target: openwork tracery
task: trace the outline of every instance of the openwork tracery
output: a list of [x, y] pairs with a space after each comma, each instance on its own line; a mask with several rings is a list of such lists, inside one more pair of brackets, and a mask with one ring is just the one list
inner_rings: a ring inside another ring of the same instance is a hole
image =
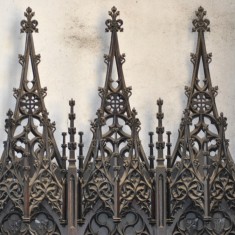
[[[94, 207], [98, 200], [102, 201], [104, 207], [111, 212], [116, 220], [120, 220], [123, 215], [129, 210], [133, 201], [136, 201], [140, 208], [145, 211], [146, 215], [150, 215], [150, 208], [151, 186], [149, 182], [149, 164], [145, 155], [138, 136], [140, 129], [140, 120], [136, 117], [137, 113], [134, 109], [130, 109], [129, 98], [131, 94], [131, 87], [126, 87], [122, 67], [125, 55], [119, 53], [119, 48], [117, 32], [122, 30], [123, 21], [117, 18], [119, 12], [114, 6], [109, 14], [113, 19], [105, 21], [107, 26], [106, 31], [112, 33], [109, 55], [104, 56], [107, 67], [107, 74], [104, 88], [99, 88], [99, 94], [101, 98], [101, 106], [97, 113], [97, 117], [91, 125], [91, 129], [93, 133], [93, 139], [84, 163], [84, 184], [83, 188], [84, 194], [84, 216]], [[116, 70], [114, 69], [116, 64]]]
[[[28, 19], [21, 22], [22, 27], [21, 32], [26, 32], [26, 43], [24, 55], [19, 55], [19, 60], [22, 67], [22, 74], [19, 88], [14, 90], [14, 96], [16, 99], [16, 104], [15, 111], [8, 110], [5, 128], [8, 136], [0, 163], [1, 167], [0, 178], [0, 188], [1, 194], [0, 199], [1, 211], [10, 209], [10, 214], [6, 215], [0, 223], [0, 229], [3, 234], [25, 234], [31, 231], [37, 234], [54, 233], [58, 230], [54, 220], [43, 207], [42, 203], [44, 202], [50, 205], [59, 218], [61, 214], [62, 194], [62, 187], [60, 183], [61, 177], [57, 174], [61, 168], [61, 157], [55, 142], [53, 135], [55, 128], [55, 124], [50, 122], [44, 102], [44, 98], [46, 95], [46, 88], [41, 88], [38, 71], [37, 67], [40, 61], [40, 55], [35, 55], [32, 33], [38, 31], [36, 27], [39, 23], [35, 20], [31, 20], [35, 13], [28, 7], [24, 16]], [[32, 78], [29, 72], [30, 67], [32, 70]], [[55, 161], [51, 160], [55, 157]], [[41, 233], [38, 231], [45, 231]]]
[[[213, 87], [212, 84], [209, 70], [212, 54], [207, 54], [204, 36], [204, 32], [210, 31], [209, 25], [210, 21], [204, 18], [206, 12], [201, 6], [196, 13], [197, 18], [193, 22], [193, 32], [198, 32], [198, 37], [196, 53], [191, 55], [191, 60], [194, 66], [191, 87], [185, 87], [188, 102], [180, 127], [178, 140], [172, 156], [171, 165], [171, 175], [169, 179], [169, 184], [171, 188], [170, 197], [172, 201], [170, 221], [175, 223], [173, 216], [181, 215], [173, 234], [235, 234], [232, 212], [233, 213], [235, 195], [234, 192], [235, 185], [234, 170], [234, 165], [228, 149], [228, 141], [225, 137], [225, 132], [227, 127], [227, 123], [223, 113], [218, 114], [215, 102], [215, 97], [218, 92], [218, 87]], [[200, 68], [205, 72], [201, 78]]]
[[[19, 62], [22, 66], [22, 74], [19, 88], [14, 90], [16, 105], [14, 112], [9, 109], [5, 123], [7, 138], [4, 144], [4, 150], [0, 162], [0, 234], [33, 234], [44, 235], [48, 234], [91, 235], [97, 234], [108, 235], [154, 235], [228, 235], [235, 234], [234, 210], [235, 206], [235, 179], [234, 164], [228, 148], [228, 140], [224, 137], [228, 122], [222, 113], [218, 114], [215, 102], [215, 98], [218, 92], [218, 87], [212, 85], [208, 64], [212, 62], [212, 53], [207, 53], [205, 44], [204, 33], [210, 30], [210, 21], [205, 18], [206, 12], [201, 6], [196, 13], [196, 17], [193, 21], [193, 32], [197, 32], [198, 36], [196, 52], [191, 54], [193, 71], [191, 87], [184, 87], [188, 101], [180, 124], [178, 140], [172, 154], [171, 152], [170, 131], [166, 132], [168, 141], [164, 143], [163, 108], [163, 99], [157, 100], [158, 111], [157, 115], [158, 125], [156, 129], [157, 137], [156, 148], [158, 157], [154, 156], [154, 141], [153, 132], [150, 132], [150, 153], [148, 161], [139, 138], [140, 124], [136, 110], [130, 108], [131, 87], [126, 87], [122, 66], [125, 61], [125, 54], [121, 54], [119, 49], [118, 32], [123, 32], [123, 22], [119, 17], [119, 11], [114, 6], [109, 13], [110, 19], [106, 20], [106, 32], [111, 32], [111, 40], [109, 54], [104, 56], [104, 62], [108, 65], [104, 87], [98, 89], [102, 104], [97, 111], [95, 120], [91, 123], [92, 140], [86, 158], [83, 153], [83, 133], [78, 131], [79, 143], [76, 142], [75, 115], [74, 111], [75, 101], [70, 99], [69, 125], [68, 129], [69, 139], [67, 144], [66, 137], [67, 133], [63, 131], [62, 154], [58, 150], [53, 134], [55, 130], [55, 124], [50, 121], [44, 102], [47, 90], [40, 85], [38, 67], [41, 57], [35, 54], [33, 34], [38, 32], [38, 22], [33, 19], [34, 13], [31, 8], [27, 8], [25, 14], [26, 19], [21, 22], [21, 33], [26, 33], [26, 42], [24, 55], [19, 55]], [[167, 155], [163, 156], [166, 145]], [[78, 146], [78, 156], [76, 160], [76, 150]]]

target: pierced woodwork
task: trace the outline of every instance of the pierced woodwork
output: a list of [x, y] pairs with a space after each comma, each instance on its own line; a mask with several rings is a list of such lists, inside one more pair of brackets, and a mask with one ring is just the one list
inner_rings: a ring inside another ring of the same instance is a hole
[[[210, 75], [209, 64], [211, 61], [212, 54], [207, 52], [205, 42], [204, 33], [211, 30], [209, 27], [210, 21], [204, 18], [207, 12], [200, 6], [196, 14], [197, 18], [193, 22], [193, 31], [198, 33], [196, 52], [191, 54], [191, 60], [193, 64], [193, 71], [191, 87], [185, 87], [186, 95], [188, 98], [187, 106], [184, 112], [179, 131], [179, 136], [172, 156], [171, 165], [171, 173], [168, 179], [170, 189], [171, 211], [168, 215], [173, 224], [177, 223], [173, 234], [234, 234], [234, 189], [235, 185], [234, 164], [228, 148], [228, 141], [225, 136], [225, 132], [227, 127], [227, 120], [222, 113], [218, 114], [215, 99], [218, 92], [218, 86], [213, 87]], [[202, 66], [204, 72], [202, 78], [199, 71]], [[177, 215], [181, 215], [179, 220]]]
[[[49, 216], [50, 212], [41, 211], [39, 210], [44, 200], [49, 205], [51, 210], [54, 210], [55, 214], [59, 218], [61, 214], [62, 192], [61, 178], [59, 174], [61, 167], [61, 157], [53, 136], [55, 129], [55, 124], [50, 121], [44, 102], [44, 98], [46, 95], [46, 88], [41, 88], [39, 78], [38, 67], [40, 56], [35, 54], [33, 38], [32, 32], [38, 32], [37, 28], [38, 22], [32, 19], [34, 15], [31, 8], [27, 8], [25, 14], [26, 19], [21, 22], [22, 27], [21, 32], [26, 34], [25, 54], [19, 56], [22, 71], [20, 85], [18, 89], [14, 89], [14, 95], [16, 99], [16, 104], [15, 111], [8, 110], [5, 128], [7, 133], [7, 138], [1, 160], [0, 185], [1, 194], [0, 201], [0, 208], [1, 212], [12, 203], [11, 213], [0, 222], [0, 227], [3, 234], [21, 234], [25, 234], [30, 231], [37, 234], [56, 234], [56, 224], [53, 217]], [[29, 69], [32, 68], [32, 77], [29, 77]]]
[[[149, 181], [150, 177], [149, 172], [149, 165], [139, 139], [140, 123], [136, 110], [130, 108], [129, 99], [131, 92], [131, 87], [127, 87], [125, 83], [122, 67], [124, 60], [124, 54], [120, 54], [117, 31], [122, 32], [123, 21], [115, 18], [120, 14], [114, 6], [109, 13], [112, 19], [106, 21], [106, 32], [111, 32], [111, 41], [109, 54], [105, 56], [105, 62], [107, 65], [107, 74], [104, 88], [99, 88], [99, 95], [101, 98], [101, 105], [97, 112], [97, 117], [91, 124], [91, 129], [93, 134], [93, 138], [84, 163], [84, 183], [83, 187], [84, 209], [84, 216], [91, 212], [97, 202], [101, 200], [103, 208], [111, 213], [114, 222], [121, 222], [134, 203], [140, 209], [144, 211], [147, 218], [150, 214], [151, 186]], [[116, 70], [114, 69], [116, 63]]]
[[[61, 155], [54, 138], [55, 124], [50, 121], [44, 100], [48, 89], [41, 87], [38, 70], [41, 57], [35, 53], [33, 38], [33, 33], [38, 33], [38, 22], [33, 19], [34, 13], [31, 8], [27, 8], [25, 14], [26, 20], [21, 21], [21, 33], [26, 33], [25, 55], [19, 55], [19, 63], [23, 66], [19, 88], [13, 90], [16, 103], [14, 112], [9, 109], [5, 123], [7, 139], [4, 143], [4, 149], [0, 162], [0, 234], [33, 234], [44, 235], [48, 234], [91, 235], [95, 234], [110, 235], [138, 235], [142, 234], [149, 235], [228, 235], [235, 234], [235, 180], [234, 163], [230, 154], [226, 137], [227, 120], [222, 113], [218, 114], [215, 98], [218, 93], [218, 86], [213, 87], [208, 66], [212, 61], [212, 53], [207, 53], [205, 42], [204, 33], [210, 31], [210, 21], [205, 18], [207, 12], [200, 6], [196, 12], [192, 31], [198, 34], [196, 52], [191, 54], [191, 61], [193, 65], [193, 72], [191, 86], [184, 89], [188, 100], [180, 125], [178, 139], [171, 153], [171, 132], [167, 131], [167, 143], [164, 142], [165, 129], [163, 125], [163, 99], [157, 100], [158, 111], [157, 115], [158, 125], [156, 129], [157, 137], [156, 146], [154, 142], [154, 133], [150, 131], [149, 157], [147, 158], [139, 137], [141, 126], [136, 110], [130, 106], [131, 87], [126, 86], [122, 66], [125, 61], [125, 54], [120, 54], [118, 33], [123, 31], [123, 20], [119, 19], [119, 11], [114, 6], [109, 13], [110, 19], [105, 20], [106, 32], [111, 32], [110, 53], [104, 56], [104, 62], [108, 65], [104, 87], [98, 88], [101, 104], [91, 125], [92, 139], [87, 155], [83, 153], [83, 132], [77, 132], [75, 125], [76, 116], [74, 112], [75, 102], [72, 98], [69, 102], [70, 109], [68, 133], [69, 141], [66, 140], [67, 132], [62, 132], [62, 153]], [[155, 146], [157, 151], [157, 156], [153, 155]], [[30, 69], [32, 69], [32, 77], [29, 76]], [[204, 72], [202, 77], [201, 68]]]

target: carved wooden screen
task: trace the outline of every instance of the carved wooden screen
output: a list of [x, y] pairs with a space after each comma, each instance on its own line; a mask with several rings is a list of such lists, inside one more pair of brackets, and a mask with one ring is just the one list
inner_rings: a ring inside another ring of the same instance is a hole
[[[187, 106], [184, 112], [179, 131], [179, 136], [174, 150], [169, 168], [170, 174], [169, 180], [171, 204], [169, 222], [172, 223], [168, 233], [176, 235], [185, 234], [222, 235], [235, 234], [234, 220], [235, 184], [234, 163], [231, 157], [228, 147], [228, 141], [225, 137], [225, 131], [227, 126], [226, 119], [222, 113], [218, 114], [217, 108], [215, 102], [215, 98], [218, 92], [218, 87], [213, 87], [211, 80], [209, 68], [209, 64], [212, 60], [212, 53], [207, 54], [205, 43], [204, 33], [210, 30], [209, 26], [210, 22], [208, 19], [204, 19], [206, 12], [201, 6], [196, 13], [197, 18], [193, 20], [193, 31], [198, 33], [196, 53], [191, 53], [191, 61], [193, 65], [193, 69], [192, 82], [190, 87], [185, 87], [185, 93], [188, 98]], [[202, 73], [199, 72], [202, 68]]]
[[33, 32], [38, 32], [37, 26], [38, 22], [32, 19], [35, 13], [28, 7], [25, 13], [26, 20], [21, 21], [21, 33], [26, 33], [26, 39], [24, 55], [19, 55], [19, 62], [22, 66], [22, 71], [20, 85], [18, 89], [14, 89], [14, 96], [16, 99], [15, 111], [8, 110], [5, 128], [7, 135], [7, 139], [4, 145], [4, 151], [1, 158], [0, 167], [0, 228], [1, 234], [61, 234], [59, 220], [61, 215], [62, 195], [61, 174], [62, 164], [61, 157], [53, 136], [55, 129], [54, 123], [51, 123], [44, 102], [44, 98], [46, 95], [46, 88], [41, 88], [38, 71], [38, 65], [40, 61], [40, 55], [35, 54], [33, 38]]
[[85, 230], [84, 234], [102, 234], [106, 235], [111, 234], [151, 234], [148, 219], [150, 212], [151, 188], [148, 162], [139, 139], [140, 121], [136, 116], [137, 114], [136, 110], [130, 108], [129, 99], [131, 92], [131, 87], [126, 87], [123, 73], [122, 66], [125, 61], [125, 54], [120, 54], [119, 49], [118, 37], [117, 33], [123, 31], [123, 20], [117, 19], [119, 12], [114, 6], [109, 13], [111, 19], [106, 20], [106, 32], [111, 32], [110, 54], [103, 56], [107, 65], [107, 74], [104, 88], [99, 88], [99, 95], [101, 98], [101, 105], [97, 112], [97, 117], [91, 124], [91, 129], [93, 134], [93, 138], [84, 163], [83, 174], [84, 183], [83, 186], [83, 194], [84, 206], [83, 215], [85, 219]]
[[[117, 19], [119, 13], [114, 6], [109, 13], [111, 18], [106, 21], [106, 32], [111, 32], [111, 41], [109, 55], [105, 55], [105, 62], [107, 66], [107, 74], [104, 88], [99, 88], [99, 94], [101, 98], [101, 106], [97, 113], [97, 117], [91, 125], [93, 138], [84, 163], [82, 138], [83, 133], [79, 132], [79, 143], [78, 170], [75, 157], [77, 145], [75, 141], [76, 130], [75, 125], [74, 100], [69, 100], [70, 110], [69, 116], [70, 124], [68, 129], [69, 137], [68, 145], [66, 141], [66, 133], [63, 133], [62, 156], [59, 152], [53, 136], [55, 129], [55, 124], [50, 122], [44, 102], [46, 94], [46, 88], [41, 88], [38, 71], [38, 65], [40, 61], [40, 55], [35, 54], [33, 39], [33, 32], [38, 32], [37, 26], [38, 22], [33, 19], [35, 13], [28, 7], [25, 13], [26, 20], [21, 21], [21, 32], [26, 34], [25, 54], [19, 56], [19, 61], [22, 66], [22, 75], [19, 89], [14, 89], [14, 95], [17, 100], [15, 110], [7, 112], [6, 131], [8, 135], [1, 161], [0, 196], [1, 211], [0, 216], [0, 228], [1, 234], [119, 234], [152, 234], [152, 228], [148, 220], [151, 208], [152, 187], [150, 181], [150, 167], [140, 142], [138, 135], [140, 128], [140, 123], [135, 110], [130, 108], [129, 99], [131, 92], [131, 87], [126, 87], [122, 69], [122, 65], [125, 61], [125, 55], [119, 52], [117, 31], [122, 31], [122, 20]], [[66, 152], [67, 146], [69, 150], [68, 167]], [[30, 77], [30, 70], [32, 70], [32, 77]]]
[[[228, 149], [228, 141], [225, 137], [226, 119], [222, 114], [218, 114], [215, 102], [218, 88], [212, 86], [209, 69], [212, 55], [206, 52], [204, 32], [209, 31], [209, 20], [203, 18], [206, 13], [201, 6], [196, 13], [197, 18], [193, 22], [193, 31], [198, 33], [196, 54], [191, 53], [191, 60], [194, 66], [191, 87], [186, 87], [188, 102], [180, 125], [179, 136], [172, 154], [171, 153], [170, 132], [166, 132], [167, 136], [167, 153], [164, 157], [164, 147], [165, 149], [162, 105], [164, 100], [157, 100], [158, 110], [157, 117], [158, 121], [156, 146], [157, 150], [157, 159], [155, 164], [153, 132], [150, 132], [150, 154], [148, 162], [139, 137], [140, 123], [135, 109], [131, 109], [129, 98], [131, 94], [131, 87], [126, 87], [122, 66], [125, 61], [125, 54], [121, 54], [119, 48], [118, 33], [123, 31], [123, 21], [119, 18], [119, 12], [114, 6], [109, 13], [110, 19], [106, 20], [106, 32], [111, 32], [111, 40], [109, 54], [104, 56], [104, 60], [107, 65], [107, 72], [104, 88], [98, 88], [101, 104], [91, 125], [93, 137], [85, 161], [83, 154], [83, 132], [78, 132], [80, 143], [76, 143], [75, 115], [74, 111], [75, 101], [69, 100], [70, 111], [69, 116], [70, 124], [68, 129], [69, 139], [67, 144], [66, 137], [67, 133], [63, 132], [62, 155], [58, 149], [53, 135], [56, 125], [50, 121], [44, 102], [47, 88], [41, 88], [38, 71], [40, 56], [35, 54], [33, 35], [37, 30], [38, 22], [33, 19], [34, 13], [29, 7], [25, 13], [26, 20], [21, 21], [21, 32], [26, 34], [25, 53], [19, 56], [19, 62], [22, 66], [22, 74], [19, 88], [13, 90], [16, 101], [15, 111], [8, 110], [5, 126], [7, 137], [0, 163], [0, 235], [34, 234], [44, 235], [48, 234], [91, 235], [99, 234], [106, 235], [173, 235], [228, 235], [235, 234], [235, 214], [234, 210], [235, 196], [235, 179], [234, 164]], [[78, 158], [74, 155], [78, 146]], [[204, 76], [200, 78], [202, 67]]]

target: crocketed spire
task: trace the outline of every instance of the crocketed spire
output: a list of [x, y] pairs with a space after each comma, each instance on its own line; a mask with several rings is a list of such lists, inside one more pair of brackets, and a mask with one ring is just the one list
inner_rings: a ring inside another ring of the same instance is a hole
[[[45, 106], [44, 99], [47, 89], [41, 88], [38, 70], [38, 65], [40, 61], [40, 55], [35, 54], [33, 38], [33, 32], [38, 32], [37, 26], [38, 22], [32, 19], [34, 14], [31, 8], [27, 8], [25, 14], [26, 20], [21, 20], [21, 33], [26, 33], [26, 39], [24, 55], [19, 55], [19, 62], [22, 66], [22, 71], [20, 85], [18, 89], [14, 89], [14, 96], [16, 99], [15, 111], [8, 110], [5, 128], [8, 135], [3, 154], [1, 158], [0, 165], [1, 169], [0, 174], [0, 187], [2, 192], [0, 200], [0, 210], [9, 210], [12, 204], [12, 213], [0, 224], [0, 231], [12, 234], [21, 234], [24, 232], [34, 233], [39, 231], [37, 226], [44, 221], [48, 221], [51, 226], [51, 232], [57, 232], [57, 227], [52, 218], [47, 210], [43, 209], [43, 201], [46, 201], [48, 205], [59, 217], [61, 213], [62, 187], [60, 183], [60, 177], [57, 177], [57, 173], [62, 169], [61, 158], [53, 134], [55, 130], [55, 123], [51, 123]], [[49, 232], [44, 225], [45, 232]], [[14, 221], [18, 221], [16, 226]]]

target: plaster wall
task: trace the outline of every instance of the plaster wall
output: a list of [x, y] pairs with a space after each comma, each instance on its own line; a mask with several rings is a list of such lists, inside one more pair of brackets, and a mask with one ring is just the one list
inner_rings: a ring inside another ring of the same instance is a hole
[[[140, 134], [144, 148], [148, 156], [148, 131], [154, 131], [157, 124], [156, 115], [157, 110], [156, 101], [159, 97], [165, 99], [163, 108], [165, 115], [164, 122], [165, 130], [169, 130], [173, 133], [172, 140], [175, 143], [182, 114], [187, 100], [184, 94], [184, 85], [190, 85], [193, 66], [190, 61], [190, 53], [195, 51], [197, 35], [191, 32], [192, 20], [195, 16], [194, 12], [201, 4], [207, 11], [207, 16], [211, 22], [211, 32], [206, 34], [207, 51], [213, 53], [213, 59], [210, 68], [213, 86], [219, 85], [219, 93], [216, 99], [218, 111], [223, 112], [228, 119], [228, 129], [226, 135], [230, 140], [230, 146], [231, 154], [235, 157], [235, 62], [235, 0], [151, 0], [147, 1], [139, 0], [114, 1], [106, 0], [72, 0], [68, 1], [56, 0], [26, 0], [22, 1], [10, 0], [1, 0], [0, 7], [0, 27], [1, 31], [0, 44], [0, 143], [6, 139], [4, 127], [5, 114], [10, 107], [13, 111], [16, 103], [12, 93], [13, 86], [18, 88], [21, 74], [21, 66], [18, 62], [18, 54], [24, 54], [25, 34], [20, 34], [20, 22], [23, 18], [24, 11], [29, 5], [35, 12], [35, 18], [39, 23], [39, 34], [34, 34], [36, 53], [40, 53], [42, 61], [39, 65], [39, 70], [42, 87], [47, 86], [48, 94], [45, 101], [51, 120], [56, 122], [56, 129], [55, 137], [59, 146], [62, 139], [60, 133], [68, 129], [68, 120], [67, 116], [69, 111], [68, 101], [72, 98], [76, 100], [75, 110], [77, 115], [76, 123], [77, 131], [85, 131], [85, 154], [90, 143], [91, 135], [89, 122], [94, 119], [96, 111], [100, 104], [97, 88], [104, 85], [106, 69], [103, 59], [103, 54], [108, 53], [110, 38], [110, 33], [104, 33], [105, 27], [104, 23], [108, 16], [107, 12], [114, 4], [121, 12], [120, 18], [124, 20], [124, 32], [119, 34], [119, 40], [121, 52], [126, 54], [126, 62], [123, 67], [127, 86], [132, 86], [133, 93], [130, 99], [131, 106], [136, 108], [142, 127]], [[1, 152], [4, 145], [0, 145]]]

